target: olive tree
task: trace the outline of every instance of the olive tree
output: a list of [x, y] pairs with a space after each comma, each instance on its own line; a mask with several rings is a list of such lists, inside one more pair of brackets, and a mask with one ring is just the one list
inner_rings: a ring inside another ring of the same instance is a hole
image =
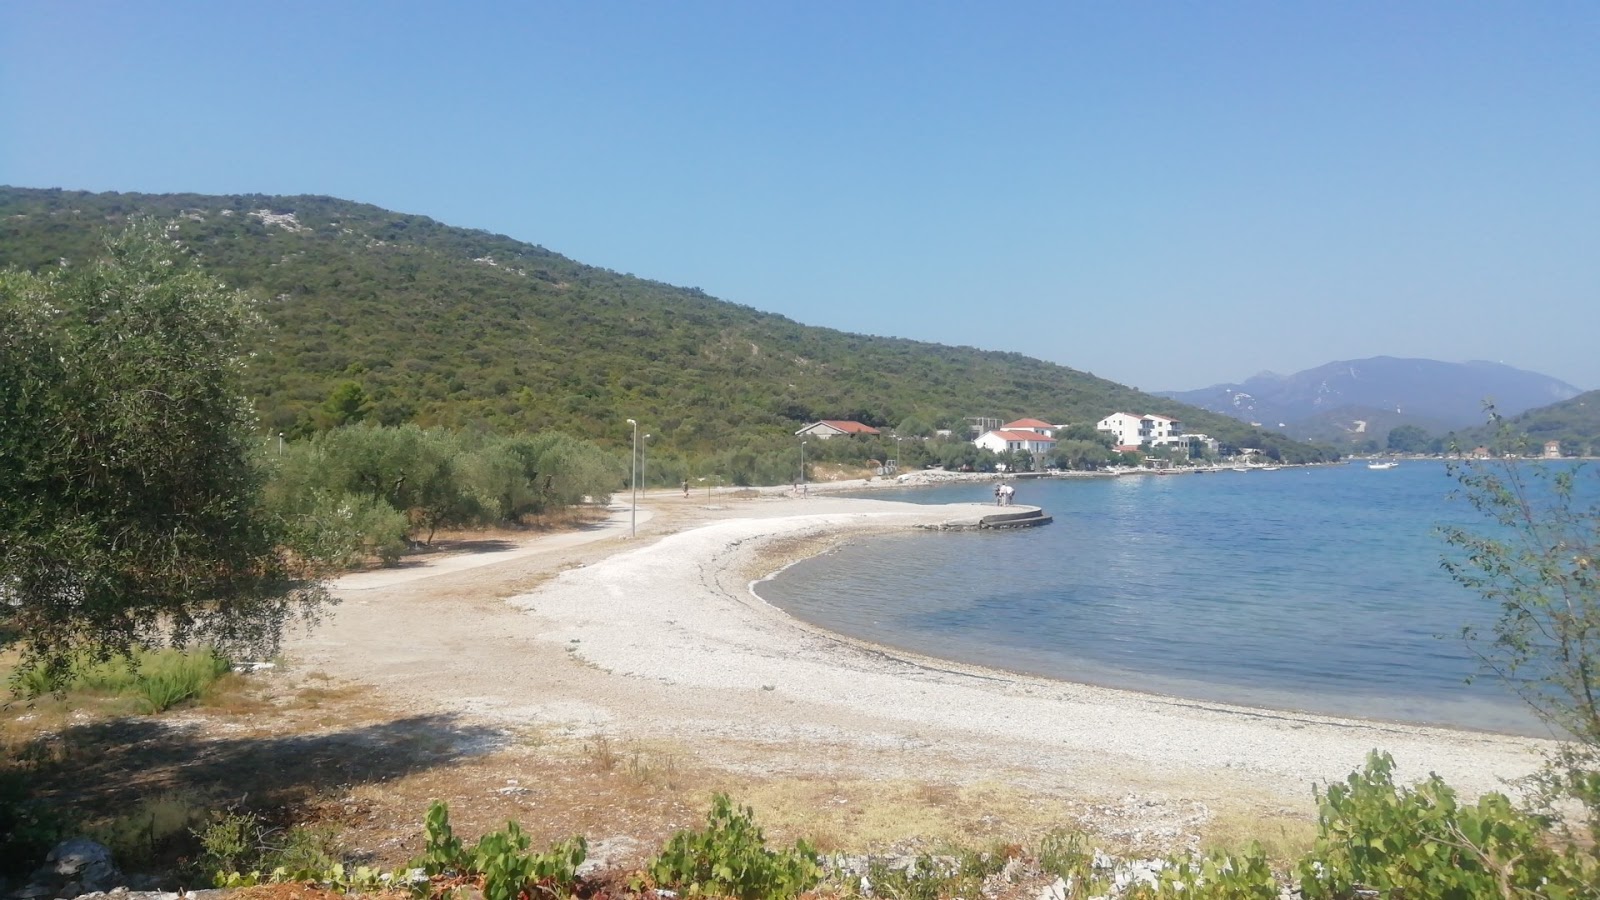
[[0, 621], [0, 644], [21, 644], [26, 666], [60, 667], [80, 649], [103, 655], [146, 645], [204, 640], [226, 648], [272, 649], [293, 615], [312, 615], [328, 595], [313, 573], [283, 555], [279, 522], [264, 511], [254, 416], [238, 387], [247, 336], [258, 323], [246, 298], [202, 274], [166, 237], [162, 227], [147, 221], [107, 241], [100, 259], [64, 264], [40, 274], [11, 270], [0, 273]]

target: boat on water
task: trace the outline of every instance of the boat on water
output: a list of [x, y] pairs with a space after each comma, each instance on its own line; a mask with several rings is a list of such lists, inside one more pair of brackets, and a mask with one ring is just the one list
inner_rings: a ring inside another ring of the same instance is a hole
[[1386, 470], [1398, 467], [1399, 461], [1392, 461], [1372, 462], [1368, 463], [1368, 468], [1372, 470]]
[[1282, 467], [1278, 466], [1266, 466], [1260, 468], [1260, 471], [1277, 471]]

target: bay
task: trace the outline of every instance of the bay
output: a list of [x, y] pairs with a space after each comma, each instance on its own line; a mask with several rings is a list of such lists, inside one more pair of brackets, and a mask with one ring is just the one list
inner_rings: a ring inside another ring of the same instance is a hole
[[[1494, 608], [1452, 581], [1439, 565], [1446, 547], [1436, 530], [1442, 523], [1481, 524], [1465, 501], [1448, 499], [1455, 485], [1441, 462], [1407, 461], [1395, 470], [1376, 471], [1357, 465], [1204, 474], [1024, 480], [1015, 502], [1041, 506], [1056, 519], [1051, 526], [1012, 532], [916, 533], [865, 538], [789, 568], [757, 587], [762, 597], [797, 618], [845, 635], [944, 659], [1067, 680], [1187, 698], [1286, 710], [1530, 734], [1549, 734], [1504, 685], [1489, 676], [1467, 684], [1479, 667], [1459, 637], [1462, 626], [1492, 622]], [[991, 501], [993, 484], [878, 490], [862, 496], [926, 503]]]

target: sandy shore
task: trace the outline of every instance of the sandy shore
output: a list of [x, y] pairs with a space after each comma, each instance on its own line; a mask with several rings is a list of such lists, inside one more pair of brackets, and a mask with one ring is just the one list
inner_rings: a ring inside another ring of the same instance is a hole
[[863, 644], [805, 626], [764, 603], [750, 590], [753, 581], [832, 542], [949, 519], [971, 509], [819, 496], [798, 500], [768, 493], [744, 500], [657, 494], [647, 499], [637, 538], [629, 540], [626, 510], [591, 532], [532, 540], [491, 560], [349, 577], [336, 588], [344, 601], [327, 625], [289, 647], [291, 654], [326, 672], [375, 684], [411, 708], [449, 710], [475, 720], [507, 725], [536, 723], [578, 735], [602, 732], [690, 744], [706, 762], [738, 770], [807, 776], [915, 778], [965, 783], [1000, 782], [1057, 796], [1157, 798], [1162, 803], [1239, 801], [1248, 806], [1310, 811], [1312, 784], [1344, 778], [1376, 747], [1394, 753], [1404, 778], [1436, 771], [1466, 793], [1488, 790], [1533, 771], [1545, 742], [1514, 737], [1268, 711], [1072, 684], [969, 667]]

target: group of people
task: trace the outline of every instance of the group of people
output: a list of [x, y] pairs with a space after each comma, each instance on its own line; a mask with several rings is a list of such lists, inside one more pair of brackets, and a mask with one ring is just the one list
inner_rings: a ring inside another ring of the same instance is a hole
[[996, 506], [1008, 506], [1012, 505], [1015, 493], [1015, 488], [1011, 485], [1006, 483], [996, 484], [994, 491]]

